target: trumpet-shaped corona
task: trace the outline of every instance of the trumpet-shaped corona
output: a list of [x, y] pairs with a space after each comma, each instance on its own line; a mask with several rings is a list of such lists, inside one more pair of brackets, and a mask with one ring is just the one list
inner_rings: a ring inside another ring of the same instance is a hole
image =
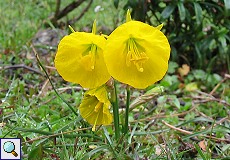
[[104, 84], [108, 79], [109, 81], [110, 76], [108, 72], [104, 61], [104, 57], [103, 53], [106, 40], [103, 36], [95, 35], [96, 27], [94, 23], [93, 32], [94, 33], [76, 32], [64, 37], [60, 42], [58, 46], [58, 50], [55, 59], [55, 66], [60, 75], [67, 81], [76, 83], [80, 84], [83, 88], [95, 88]]
[[170, 46], [166, 37], [160, 30], [162, 25], [155, 28], [147, 24], [137, 21], [133, 21], [129, 18], [128, 22], [124, 23], [113, 31], [108, 37], [105, 49], [104, 56], [106, 65], [109, 72], [112, 77], [122, 82], [130, 85], [136, 88], [143, 89], [156, 82], [163, 78], [168, 68], [168, 62], [170, 54]]
[[107, 125], [111, 124], [113, 119], [112, 115], [109, 110], [111, 105], [109, 100], [108, 99], [107, 91], [106, 90], [104, 86], [87, 91], [84, 95], [84, 97], [81, 104], [80, 103], [79, 109], [81, 116], [89, 123], [93, 125], [93, 126], [92, 130], [95, 131], [96, 124], [97, 125]]

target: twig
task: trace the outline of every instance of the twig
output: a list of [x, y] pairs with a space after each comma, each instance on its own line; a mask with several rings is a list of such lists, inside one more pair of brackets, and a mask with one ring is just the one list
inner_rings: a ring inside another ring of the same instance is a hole
[[56, 68], [52, 66], [49, 66], [45, 65], [44, 67], [48, 69], [55, 70], [56, 70]]
[[230, 79], [230, 74], [226, 74], [224, 75], [225, 77], [226, 78]]
[[210, 120], [215, 122], [214, 126], [218, 125], [222, 125], [220, 124], [223, 123], [225, 121], [229, 121], [229, 117], [227, 116], [223, 118], [216, 122], [215, 121], [214, 119], [208, 116], [196, 109], [196, 112], [200, 114], [202, 116]]
[[223, 123], [225, 121], [230, 121], [228, 116], [225, 117], [216, 122], [215, 125]]
[[174, 130], [176, 130], [182, 133], [187, 134], [193, 134], [193, 132], [187, 131], [179, 128], [175, 128], [177, 127], [171, 125], [167, 123], [163, 120], [162, 119], [162, 123], [169, 127], [170, 128]]
[[81, 89], [86, 90], [86, 89], [81, 88], [83, 87], [75, 86], [67, 86], [69, 87], [57, 88], [57, 91], [64, 91], [72, 89], [76, 89], [78, 91], [83, 90]]
[[196, 108], [196, 112], [202, 116], [212, 121], [214, 121], [214, 119], [208, 116], [201, 112], [197, 109]]
[[228, 79], [230, 79], [230, 75], [226, 74], [225, 75], [224, 79], [221, 80], [213, 89], [209, 94], [212, 95], [222, 83]]
[[217, 88], [227, 79], [225, 78], [221, 80], [213, 89], [209, 94], [212, 95], [213, 95], [213, 94], [217, 89]]
[[55, 19], [58, 15], [60, 10], [61, 0], [56, 0], [56, 8], [54, 16]]
[[[53, 97], [47, 100], [40, 103], [40, 105], [43, 105], [48, 103], [56, 98], [56, 96], [53, 96]], [[64, 93], [66, 91], [60, 91], [60, 94]]]
[[44, 75], [43, 73], [38, 70], [28, 66], [24, 64], [15, 64], [17, 65], [13, 65], [0, 67], [0, 70], [13, 69], [23, 68], [28, 70], [39, 74]]
[[204, 97], [196, 96], [192, 96], [192, 98], [200, 99], [202, 100], [194, 100], [194, 103], [204, 103], [212, 101], [215, 101], [223, 104], [227, 106], [230, 106], [230, 104], [224, 100], [218, 99], [214, 97], [215, 98], [209, 97]]
[[38, 96], [36, 97], [39, 97], [45, 94], [43, 93], [48, 91], [44, 91], [47, 89], [47, 84], [48, 86], [49, 80], [47, 78], [43, 85], [40, 91], [39, 92]]
[[81, 19], [86, 12], [87, 12], [91, 5], [93, 1], [94, 0], [90, 0], [90, 2], [88, 4], [83, 10], [79, 16], [69, 21], [68, 20], [68, 24], [72, 25], [73, 24], [77, 21]]
[[[166, 125], [167, 126], [172, 129], [180, 132], [186, 134], [191, 135], [189, 134], [193, 134], [193, 132], [187, 131], [176, 127], [169, 124], [163, 120], [162, 119], [162, 123]], [[213, 136], [200, 135], [206, 137], [206, 138], [210, 138], [216, 141], [224, 141], [230, 143], [230, 140], [227, 139], [217, 138]]]
[[[66, 90], [71, 89], [77, 89], [75, 90], [79, 91], [83, 89], [85, 92], [86, 89], [76, 86], [74, 87], [67, 87], [55, 89], [60, 92], [60, 94], [64, 93]], [[47, 100], [48, 101], [41, 102], [40, 106], [41, 105], [43, 105], [48, 103], [52, 100], [56, 98], [56, 96], [53, 96], [53, 97]]]
[[73, 10], [81, 5], [85, 0], [77, 0], [79, 1], [74, 1], [67, 6], [62, 10], [59, 12], [56, 18], [57, 20], [60, 19], [66, 15]]
[[130, 107], [129, 111], [131, 111], [136, 107], [139, 105], [140, 105], [147, 102], [151, 100], [155, 97], [159, 95], [164, 91], [163, 87], [155, 87], [157, 88], [153, 88], [150, 92], [149, 94], [148, 92], [138, 97], [131, 103], [129, 109]]
[[185, 112], [176, 114], [168, 115], [162, 114], [158, 114], [157, 116], [145, 118], [144, 119], [134, 120], [129, 123], [133, 123], [140, 122], [143, 121], [141, 122], [146, 121], [151, 121], [155, 119], [158, 119], [172, 117], [176, 117], [185, 115], [192, 111], [197, 107], [195, 106], [194, 105], [191, 109]]
[[207, 97], [209, 97], [213, 98], [215, 97], [207, 93], [197, 90], [196, 92]]
[[[198, 93], [202, 95], [205, 95], [203, 96], [190, 96], [194, 99], [202, 99], [200, 100], [194, 100], [194, 103], [205, 103], [211, 101], [216, 101], [223, 104], [227, 106], [230, 106], [230, 104], [224, 100], [216, 98], [212, 95], [201, 91], [195, 91]], [[213, 91], [215, 91], [214, 88]]]
[[61, 0], [56, 0], [56, 7], [55, 14], [50, 18], [49, 18], [53, 25], [55, 26], [57, 25], [57, 21], [68, 14], [68, 13], [72, 11], [76, 8], [80, 6], [84, 1], [84, 0], [73, 1], [73, 2], [68, 5], [63, 9], [60, 12], [60, 8]]

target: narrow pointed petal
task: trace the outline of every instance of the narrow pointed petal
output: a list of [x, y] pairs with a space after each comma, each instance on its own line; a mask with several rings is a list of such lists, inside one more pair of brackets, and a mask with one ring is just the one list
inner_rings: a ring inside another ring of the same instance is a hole
[[161, 30], [163, 26], [163, 23], [159, 25], [156, 27], [158, 30]]
[[131, 17], [130, 10], [128, 8], [126, 16], [126, 22], [128, 22], [132, 20]]

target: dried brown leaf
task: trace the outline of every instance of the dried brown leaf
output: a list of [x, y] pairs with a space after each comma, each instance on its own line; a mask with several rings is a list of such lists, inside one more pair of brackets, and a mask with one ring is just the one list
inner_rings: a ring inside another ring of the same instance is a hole
[[179, 73], [182, 77], [187, 75], [190, 71], [190, 67], [186, 64], [183, 64], [182, 67], [181, 66], [178, 70]]
[[200, 148], [204, 151], [208, 150], [207, 149], [207, 142], [204, 140], [203, 140], [198, 143], [198, 144]]

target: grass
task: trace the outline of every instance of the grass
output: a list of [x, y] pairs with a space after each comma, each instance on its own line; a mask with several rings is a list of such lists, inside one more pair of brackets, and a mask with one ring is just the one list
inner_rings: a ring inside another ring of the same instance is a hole
[[[155, 85], [149, 87], [146, 91], [156, 86], [164, 86], [165, 92], [159, 96], [145, 104], [136, 107], [129, 115], [130, 124], [129, 129], [129, 133], [123, 137], [117, 142], [115, 138], [114, 130], [113, 126], [100, 127], [96, 132], [92, 132], [90, 125], [81, 118], [80, 115], [76, 115], [71, 111], [66, 103], [61, 99], [57, 95], [53, 90], [47, 78], [35, 58], [28, 58], [28, 53], [33, 53], [30, 44], [32, 38], [38, 30], [44, 27], [43, 23], [54, 10], [55, 6], [55, 0], [41, 1], [32, 0], [30, 1], [23, 0], [21, 1], [0, 1], [0, 13], [2, 22], [0, 25], [0, 92], [0, 118], [1, 122], [0, 137], [18, 137], [22, 139], [22, 150], [24, 159], [138, 159], [223, 159], [229, 157], [230, 153], [229, 144], [230, 125], [229, 120], [229, 106], [230, 100], [229, 79], [219, 75], [200, 70], [192, 69], [186, 76], [181, 76], [178, 72], [179, 66], [174, 62], [170, 62], [169, 70], [165, 78]], [[78, 114], [77, 106], [79, 106], [84, 90], [77, 85], [64, 82], [54, 69], [52, 69], [55, 52], [51, 52], [47, 59], [40, 57], [44, 66], [51, 66], [45, 68], [50, 78], [58, 92], [75, 110]], [[107, 25], [111, 31], [116, 24], [113, 20], [116, 14], [116, 10], [111, 3], [103, 1], [93, 3], [90, 10], [85, 15], [74, 27], [79, 30], [86, 26], [90, 26], [96, 17], [98, 20], [98, 26]], [[25, 68], [7, 69], [3, 69], [3, 67], [15, 65], [13, 64], [24, 64], [42, 72], [39, 74]], [[125, 90], [122, 85], [118, 85], [120, 107], [124, 106], [125, 98]], [[131, 102], [145, 91], [139, 91], [131, 88]], [[93, 10], [99, 4], [105, 9], [95, 15]], [[80, 11], [87, 4], [83, 4], [83, 6], [68, 16], [69, 18]], [[120, 18], [123, 13], [119, 12], [119, 22], [120, 24], [123, 18]], [[124, 116], [123, 111], [120, 115], [122, 120]], [[203, 140], [204, 144], [200, 144]]]

